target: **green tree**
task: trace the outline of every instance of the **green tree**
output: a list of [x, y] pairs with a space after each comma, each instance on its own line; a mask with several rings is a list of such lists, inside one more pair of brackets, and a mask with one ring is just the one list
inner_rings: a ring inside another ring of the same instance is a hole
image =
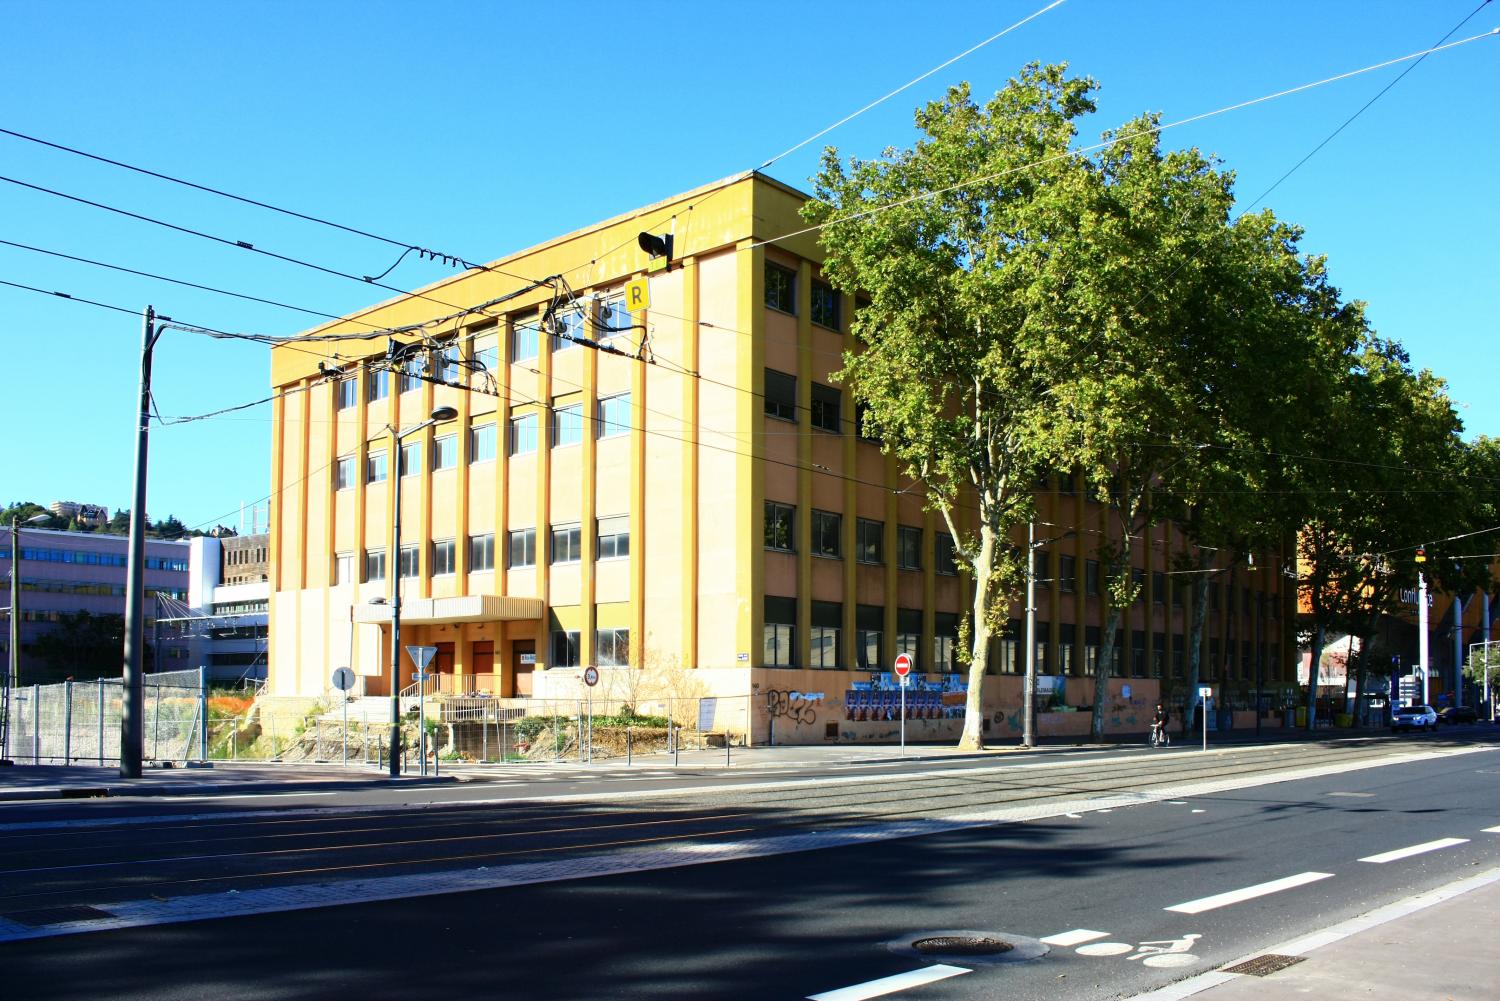
[[824, 274], [837, 288], [864, 297], [851, 328], [862, 349], [846, 355], [839, 376], [868, 407], [864, 423], [925, 487], [927, 503], [938, 511], [955, 542], [956, 561], [975, 586], [967, 624], [968, 699], [960, 747], [982, 747], [982, 684], [991, 638], [1017, 593], [1023, 563], [1009, 543], [1012, 531], [1032, 514], [1034, 481], [1055, 448], [1044, 415], [1056, 375], [1050, 365], [1072, 331], [1061, 311], [1092, 183], [1086, 161], [1070, 152], [1077, 117], [1093, 110], [1092, 81], [1065, 77], [1065, 67], [1030, 65], [981, 107], [964, 84], [916, 112], [917, 144], [878, 160], [841, 163], [835, 150], [827, 150], [805, 218], [823, 224]]

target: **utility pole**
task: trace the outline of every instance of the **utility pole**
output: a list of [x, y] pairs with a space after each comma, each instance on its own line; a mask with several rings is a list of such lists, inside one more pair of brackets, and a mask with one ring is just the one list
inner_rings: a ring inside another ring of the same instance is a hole
[[1022, 747], [1035, 747], [1035, 692], [1036, 688], [1035, 635], [1035, 519], [1028, 522], [1028, 541], [1026, 559], [1026, 619], [1025, 640], [1026, 644], [1025, 675], [1023, 686], [1023, 732]]
[[127, 570], [120, 754], [120, 774], [122, 778], [140, 778], [142, 769], [143, 731], [143, 685], [144, 651], [143, 645], [145, 528], [151, 394], [152, 357], [155, 343], [161, 332], [153, 309], [149, 304], [144, 313], [133, 500], [130, 518]]
[[1428, 662], [1428, 591], [1425, 575], [1419, 572], [1418, 589], [1419, 649], [1418, 653], [1419, 669], [1421, 676], [1421, 705], [1429, 705]]

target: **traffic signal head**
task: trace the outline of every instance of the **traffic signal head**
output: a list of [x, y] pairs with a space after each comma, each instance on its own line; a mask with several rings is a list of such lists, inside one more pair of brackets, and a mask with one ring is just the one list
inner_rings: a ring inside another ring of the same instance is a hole
[[1419, 564], [1424, 563], [1426, 560], [1425, 547], [1419, 546], [1416, 551], [1415, 556], [1415, 562]]

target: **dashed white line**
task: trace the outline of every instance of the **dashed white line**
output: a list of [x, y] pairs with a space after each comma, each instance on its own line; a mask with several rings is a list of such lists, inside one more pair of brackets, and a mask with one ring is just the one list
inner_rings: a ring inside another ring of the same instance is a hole
[[966, 968], [940, 964], [912, 971], [808, 996], [808, 1001], [864, 1001], [903, 990], [935, 982], [972, 971]]
[[1166, 907], [1167, 911], [1189, 914], [1197, 914], [1251, 899], [1294, 888], [1332, 877], [1333, 873], [1305, 872], [1296, 875]]
[[1463, 838], [1445, 838], [1361, 858], [1359, 861], [1369, 863], [1382, 864], [1403, 859], [1425, 853], [1467, 843], [1469, 839]]
[[1071, 947], [1101, 938], [1107, 937], [1109, 933], [1095, 931], [1087, 929], [1075, 929], [1070, 931], [1046, 937], [1040, 939], [1042, 943], [1064, 947]]
[[1495, 833], [1500, 834], [1500, 826], [1496, 826], [1483, 829], [1483, 833]]

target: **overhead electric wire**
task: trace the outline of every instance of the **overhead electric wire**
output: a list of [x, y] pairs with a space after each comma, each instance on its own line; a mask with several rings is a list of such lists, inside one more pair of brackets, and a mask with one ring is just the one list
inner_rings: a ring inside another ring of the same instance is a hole
[[924, 191], [861, 211], [840, 216], [778, 236], [750, 243], [739, 250], [751, 250], [819, 231], [830, 226], [857, 220], [1025, 171], [1087, 153], [1109, 148], [1140, 136], [1156, 134], [1285, 97], [1428, 55], [1466, 45], [1482, 39], [1500, 37], [1500, 27], [1484, 33], [1390, 59], [1332, 76], [1173, 121], [1118, 135], [1095, 144], [1074, 148], [1024, 164], [977, 176], [928, 191]]

